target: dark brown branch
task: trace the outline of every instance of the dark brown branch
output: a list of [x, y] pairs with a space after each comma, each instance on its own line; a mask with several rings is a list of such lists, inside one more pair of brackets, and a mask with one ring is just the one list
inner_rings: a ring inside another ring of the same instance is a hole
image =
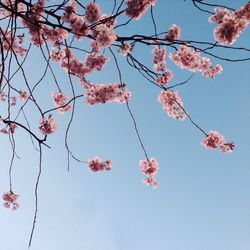
[[35, 209], [33, 221], [32, 228], [29, 241], [29, 245], [28, 245], [30, 249], [30, 247], [32, 242], [34, 230], [35, 228], [37, 216], [38, 210], [38, 187], [42, 170], [42, 150], [41, 143], [39, 143], [39, 168], [36, 182], [35, 187]]
[[[141, 147], [148, 162], [149, 162], [149, 158], [145, 147], [142, 141], [142, 139], [140, 135], [139, 130], [137, 126], [136, 120], [134, 115], [131, 109], [128, 101], [126, 101], [126, 106], [134, 125], [134, 128], [138, 139]], [[109, 49], [114, 59], [115, 63], [118, 73], [120, 82], [123, 83], [122, 78], [120, 67], [119, 67], [117, 59], [114, 53], [110, 47], [109, 48]]]
[[4, 119], [3, 122], [4, 124], [8, 125], [12, 124], [16, 124], [18, 126], [22, 128], [31, 135], [33, 136], [33, 137], [37, 142], [42, 144], [49, 148], [51, 147], [49, 146], [46, 144], [45, 145], [46, 137], [42, 138], [44, 139], [39, 139], [33, 132], [20, 123], [15, 121], [9, 120]]

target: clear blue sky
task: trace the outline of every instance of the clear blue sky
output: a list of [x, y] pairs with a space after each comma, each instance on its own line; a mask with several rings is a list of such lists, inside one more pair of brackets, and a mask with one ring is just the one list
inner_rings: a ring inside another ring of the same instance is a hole
[[[82, 100], [77, 101], [75, 120], [72, 125], [69, 142], [73, 151], [80, 158], [86, 160], [98, 154], [103, 159], [113, 159], [113, 169], [109, 172], [91, 173], [85, 165], [72, 161], [69, 174], [67, 171], [66, 154], [63, 135], [69, 115], [54, 115], [58, 125], [58, 132], [47, 140], [53, 149], [44, 149], [42, 173], [39, 189], [39, 211], [31, 249], [36, 250], [206, 250], [249, 250], [250, 246], [250, 159], [249, 135], [250, 121], [250, 85], [249, 62], [235, 64], [222, 62], [224, 70], [222, 74], [213, 79], [205, 79], [198, 74], [186, 85], [177, 89], [182, 98], [185, 107], [197, 123], [207, 131], [216, 129], [229, 140], [235, 142], [236, 148], [232, 154], [224, 155], [219, 152], [204, 149], [200, 144], [203, 136], [188, 120], [181, 122], [169, 118], [163, 111], [157, 99], [160, 90], [147, 82], [131, 68], [127, 67], [124, 58], [118, 58], [123, 70], [123, 78], [133, 95], [131, 106], [135, 114], [140, 132], [149, 155], [155, 157], [161, 166], [156, 178], [161, 185], [155, 191], [141, 183], [142, 176], [138, 163], [144, 156], [136, 137], [131, 119], [124, 105], [114, 104], [99, 105], [91, 107], [84, 105]], [[20, 209], [14, 212], [0, 207], [0, 230], [1, 250], [22, 250], [27, 248], [34, 212], [34, 188], [38, 167], [38, 154], [33, 148], [28, 137], [19, 128], [16, 133], [17, 151], [21, 158], [15, 160], [13, 170], [13, 190], [20, 195]], [[155, 16], [159, 31], [165, 31], [174, 22], [182, 28], [182, 38], [205, 41], [213, 41], [213, 25], [207, 22], [208, 15], [195, 9], [189, 1], [158, 0], [155, 6]], [[7, 139], [1, 136], [0, 194], [8, 190], [8, 168], [11, 156], [10, 146]], [[119, 30], [117, 34], [132, 34], [153, 33], [149, 12], [139, 21], [131, 23], [126, 31]], [[103, 72], [92, 75], [89, 79], [94, 82], [115, 82], [119, 79], [111, 58]], [[43, 107], [51, 106], [50, 93], [57, 90], [49, 74], [37, 92]], [[39, 78], [42, 71], [35, 48], [26, 65], [31, 81]], [[179, 69], [167, 59], [167, 64], [174, 74], [173, 84], [186, 79], [191, 73]], [[151, 48], [137, 47], [134, 52], [150, 66], [152, 56]], [[249, 27], [240, 37], [235, 45], [249, 46], [250, 31]], [[58, 78], [65, 91], [69, 89], [67, 77], [64, 72], [58, 69]], [[103, 0], [99, 2], [104, 12], [108, 11], [109, 5]], [[237, 8], [247, 2], [239, 0], [232, 4]], [[38, 123], [31, 110], [28, 112], [34, 124]], [[231, 0], [217, 2], [224, 4], [231, 4]], [[216, 59], [211, 58], [214, 63], [219, 63]], [[23, 86], [18, 81], [17, 86]]]

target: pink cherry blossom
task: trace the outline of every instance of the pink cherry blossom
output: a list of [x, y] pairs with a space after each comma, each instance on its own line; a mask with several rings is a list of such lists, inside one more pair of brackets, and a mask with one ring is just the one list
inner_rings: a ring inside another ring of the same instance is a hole
[[14, 123], [9, 123], [9, 130], [11, 134], [12, 132], [12, 135], [15, 131], [17, 127], [18, 126]]
[[64, 10], [63, 16], [61, 18], [64, 22], [69, 23], [71, 22], [72, 14], [73, 16], [76, 11], [76, 6], [77, 2], [75, 1], [70, 1], [68, 6], [65, 7]]
[[[1, 7], [0, 14], [0, 18], [4, 18], [9, 16], [13, 16], [13, 13], [23, 13], [25, 11], [24, 4], [22, 3], [16, 3], [16, 1], [14, 0], [3, 0], [1, 1], [7, 8], [8, 6], [8, 9], [14, 10], [13, 12], [7, 11], [5, 8], [4, 11]], [[17, 17], [18, 19], [18, 16]]]
[[224, 137], [221, 135], [216, 131], [210, 131], [206, 137], [202, 140], [202, 145], [207, 148], [212, 149], [216, 149], [216, 148], [224, 143]]
[[6, 128], [4, 128], [0, 130], [1, 133], [5, 135], [10, 133], [8, 131]]
[[50, 55], [51, 59], [57, 62], [60, 62], [65, 58], [66, 54], [66, 50], [64, 49], [60, 49], [57, 51], [56, 52], [57, 48], [56, 47], [52, 47], [50, 51]]
[[106, 84], [101, 84], [103, 83], [99, 84], [91, 85], [85, 89], [84, 98], [85, 96], [85, 102], [90, 105], [92, 105], [100, 103], [113, 102], [124, 103], [129, 101], [131, 97], [131, 92], [126, 89], [122, 84], [118, 83]]
[[87, 161], [88, 167], [90, 170], [90, 171], [94, 172], [106, 170], [108, 171], [111, 170], [112, 166], [112, 160], [107, 160], [103, 162], [100, 157], [97, 156], [92, 159], [90, 159]]
[[100, 45], [94, 40], [93, 39], [90, 43], [91, 49], [92, 47], [92, 51], [93, 53], [97, 53], [102, 49], [98, 46]]
[[234, 147], [235, 147], [233, 143], [226, 143], [221, 145], [220, 146], [220, 151], [223, 153], [231, 153], [233, 151]]
[[169, 57], [173, 62], [174, 62], [181, 68], [187, 69], [194, 72], [199, 71], [200, 71], [201, 58], [200, 53], [194, 50], [193, 50], [187, 46], [183, 45], [181, 45], [175, 55], [171, 54], [170, 52]]
[[131, 18], [138, 20], [144, 14], [148, 8], [155, 4], [156, 0], [126, 0], [127, 8], [125, 11], [125, 14]]
[[82, 77], [83, 76], [90, 71], [86, 69], [85, 63], [81, 61], [74, 56], [70, 49], [63, 49], [65, 54], [65, 58], [64, 56], [60, 63], [60, 64], [63, 69], [65, 69], [65, 71], [70, 73], [76, 76]]
[[90, 88], [92, 85], [84, 78], [79, 80], [80, 85], [86, 89]]
[[223, 8], [216, 8], [215, 10], [215, 14], [210, 17], [209, 16], [209, 21], [215, 23], [219, 24], [218, 25], [214, 30], [214, 34], [215, 40], [216, 40], [221, 44], [226, 45], [230, 45], [234, 43], [244, 29], [249, 25], [250, 19], [250, 4], [249, 1], [246, 5], [235, 11], [231, 11], [227, 9]]
[[85, 13], [85, 17], [87, 21], [88, 22], [92, 24], [93, 23], [97, 22], [101, 17], [101, 13], [99, 5], [98, 5], [94, 3], [88, 3], [86, 6]]
[[18, 43], [21, 44], [24, 42], [24, 35], [25, 37], [24, 33], [20, 35], [17, 35]]
[[223, 70], [221, 65], [219, 64], [215, 65], [217, 66], [210, 67], [203, 72], [202, 75], [205, 77], [213, 77], [218, 74], [221, 73], [222, 69]]
[[58, 53], [57, 51], [56, 53], [56, 49], [53, 47], [50, 52], [50, 57], [58, 63], [59, 63], [62, 68], [67, 72], [68, 72], [73, 75], [80, 77], [82, 77], [86, 74], [88, 74], [92, 72], [88, 67], [86, 67], [85, 63], [76, 58], [73, 54], [71, 50], [67, 48], [59, 49]]
[[102, 14], [101, 17], [101, 22], [103, 23], [108, 27], [113, 29], [115, 26], [117, 22], [114, 16], [108, 15], [110, 14]]
[[222, 136], [219, 132], [215, 131], [210, 131], [207, 135], [202, 141], [201, 144], [206, 148], [211, 149], [215, 149], [219, 148], [222, 153], [229, 153], [233, 151], [234, 147], [234, 143], [229, 143], [225, 142], [224, 136]]
[[7, 95], [2, 91], [0, 89], [0, 101], [5, 102], [6, 100]]
[[175, 119], [182, 121], [186, 118], [186, 115], [183, 109], [183, 103], [179, 95], [174, 91], [166, 90], [168, 91], [161, 91], [159, 97], [158, 96], [158, 101], [163, 105], [163, 109], [168, 115], [169, 116]]
[[[24, 56], [26, 52], [26, 49], [25, 49], [19, 45], [22, 43], [22, 39], [20, 40], [19, 37], [21, 36], [17, 36], [13, 39], [14, 34], [13, 34], [11, 30], [7, 30], [3, 31], [3, 35], [1, 32], [0, 34], [0, 39], [1, 37], [3, 41], [2, 45], [4, 50], [8, 51], [13, 52], [17, 55], [22, 56]], [[17, 42], [17, 38], [19, 41], [20, 42]]]
[[24, 101], [28, 100], [29, 96], [27, 92], [25, 91], [20, 90], [19, 93], [19, 98], [23, 101]]
[[9, 99], [11, 100], [10, 105], [12, 106], [16, 106], [16, 102], [17, 100], [16, 96], [13, 96]]
[[66, 105], [67, 101], [67, 96], [62, 93], [63, 92], [59, 92], [57, 93], [52, 93], [52, 99], [55, 106], [56, 108], [57, 106], [57, 111], [62, 114], [63, 114], [71, 109], [71, 105], [69, 104]]
[[50, 114], [48, 117], [49, 118], [42, 118], [40, 121], [40, 126], [39, 128], [42, 134], [47, 135], [48, 135], [55, 132], [57, 127], [57, 126], [54, 120]]
[[172, 71], [170, 70], [166, 70], [161, 76], [157, 77], [156, 82], [157, 83], [160, 85], [165, 85], [169, 83], [169, 82], [173, 77]]
[[236, 11], [235, 10], [235, 15], [239, 18], [243, 18], [248, 20], [249, 22], [250, 20], [250, 1], [248, 1], [248, 3], [242, 7], [240, 8]]
[[69, 32], [62, 28], [54, 28], [54, 29], [52, 28], [50, 29], [46, 27], [44, 27], [42, 31], [43, 36], [50, 42], [53, 43], [59, 42], [61, 40], [65, 39], [67, 37], [68, 33]]
[[147, 176], [147, 178], [143, 180], [143, 182], [144, 184], [152, 186], [153, 188], [157, 188], [158, 187], [158, 183], [156, 182], [154, 178], [159, 169], [159, 165], [155, 158], [154, 159], [153, 157], [148, 160], [140, 160], [139, 164], [140, 166], [140, 168], [143, 174]]
[[101, 25], [96, 26], [94, 30], [93, 28], [93, 36], [96, 42], [98, 47], [101, 48], [107, 47], [115, 42], [116, 38], [117, 38], [115, 33], [113, 29], [104, 24], [99, 24]]
[[91, 53], [87, 55], [86, 60], [85, 62], [84, 62], [80, 60], [75, 57], [70, 49], [65, 49], [65, 48], [57, 50], [54, 46], [50, 52], [50, 57], [55, 61], [60, 64], [60, 65], [66, 72], [70, 72], [72, 74], [81, 78], [88, 74], [92, 73], [94, 69], [98, 70], [98, 71], [102, 70], [105, 64], [108, 60], [108, 59], [105, 55], [101, 54], [97, 54]]
[[101, 54], [100, 55], [92, 54], [88, 54], [86, 58], [86, 60], [85, 64], [88, 69], [92, 71], [95, 69], [99, 71], [101, 71], [103, 68], [105, 64], [108, 60], [108, 59], [105, 55]]
[[72, 30], [75, 34], [75, 38], [79, 39], [83, 37], [83, 36], [87, 36], [90, 30], [88, 26], [84, 23], [84, 19], [81, 17], [77, 16], [76, 15], [74, 19], [72, 19], [71, 26]]
[[18, 127], [15, 123], [11, 122], [12, 123], [8, 123], [5, 128], [1, 129], [0, 131], [1, 133], [7, 135], [5, 134], [13, 133], [11, 134], [15, 133], [16, 128]]
[[76, 14], [75, 15], [76, 9], [76, 3], [75, 1], [71, 1], [69, 5], [64, 9], [64, 15], [62, 16], [62, 20], [70, 25], [71, 28], [74, 33], [76, 38], [79, 39], [88, 34], [90, 30], [88, 26], [86, 25], [84, 21], [85, 21], [84, 18]]
[[130, 44], [122, 44], [118, 52], [119, 52], [119, 54], [123, 56], [127, 56], [129, 52], [133, 49], [133, 46]]
[[[227, 45], [233, 44], [236, 40], [236, 39], [242, 31], [243, 29], [239, 27], [238, 22], [234, 20], [229, 20], [227, 21], [222, 23], [217, 27], [214, 30], [214, 36], [215, 38], [220, 44]], [[246, 27], [247, 23], [245, 20], [243, 24], [243, 22], [240, 23]]]
[[226, 20], [232, 19], [234, 15], [234, 12], [228, 9], [224, 8], [216, 8], [214, 9], [214, 13], [213, 15], [209, 17], [208, 21], [212, 23], [217, 23], [219, 24]]
[[155, 176], [159, 168], [156, 159], [152, 158], [148, 161], [149, 160], [141, 160], [140, 163], [140, 168], [143, 174], [146, 175], [151, 176]]
[[175, 55], [171, 53], [170, 52], [169, 57], [176, 65], [183, 69], [186, 69], [193, 72], [203, 72], [203, 76], [208, 77], [213, 77], [217, 74], [219, 74], [222, 70], [222, 66], [218, 64], [215, 67], [211, 66], [211, 62], [209, 58], [203, 57], [201, 57], [200, 52], [193, 49], [185, 45], [180, 45]]
[[4, 207], [7, 208], [12, 208], [10, 209], [15, 210], [19, 208], [19, 203], [18, 205], [17, 201], [19, 197], [20, 196], [16, 194], [11, 191], [9, 192], [3, 193], [2, 197], [4, 201]]
[[166, 49], [164, 48], [159, 48], [155, 47], [155, 49], [154, 47], [152, 51], [153, 55], [153, 58], [152, 63], [153, 61], [154, 70], [158, 72], [163, 71], [167, 70], [166, 69], [166, 63], [165, 59], [166, 53]]
[[143, 183], [148, 186], [152, 186], [153, 188], [154, 189], [158, 187], [159, 186], [158, 182], [153, 178], [155, 177], [148, 177], [144, 179], [143, 178]]
[[[26, 18], [22, 20], [23, 25], [27, 27], [31, 36], [31, 41], [33, 45], [38, 46], [44, 44], [44, 40], [42, 36], [43, 33], [42, 30], [45, 26], [44, 24], [39, 23], [39, 25], [35, 25], [40, 21], [43, 11], [44, 13], [44, 5], [45, 1], [43, 0], [39, 0], [35, 3], [34, 3], [27, 14]], [[27, 20], [32, 20], [32, 22], [31, 22]]]
[[165, 37], [164, 38], [169, 41], [173, 41], [179, 39], [181, 34], [181, 30], [179, 26], [175, 24], [172, 24], [169, 29]]

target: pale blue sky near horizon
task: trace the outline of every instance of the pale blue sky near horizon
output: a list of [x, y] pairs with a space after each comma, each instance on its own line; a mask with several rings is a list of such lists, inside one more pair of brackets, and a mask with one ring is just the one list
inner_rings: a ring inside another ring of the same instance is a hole
[[[42, 173], [39, 185], [39, 210], [31, 250], [183, 250], [250, 250], [250, 158], [249, 136], [250, 120], [250, 85], [249, 62], [232, 63], [219, 61], [210, 57], [214, 64], [221, 63], [224, 69], [222, 73], [213, 79], [202, 78], [198, 72], [189, 83], [176, 89], [184, 102], [184, 106], [193, 119], [206, 131], [217, 130], [236, 145], [235, 150], [232, 154], [223, 154], [218, 151], [206, 150], [200, 143], [204, 136], [187, 120], [180, 122], [169, 118], [163, 111], [161, 105], [157, 101], [160, 89], [149, 83], [134, 70], [126, 65], [125, 57], [118, 57], [122, 70], [122, 78], [132, 92], [131, 107], [135, 115], [138, 127], [148, 154], [158, 160], [160, 169], [156, 177], [160, 185], [155, 191], [141, 183], [143, 177], [139, 168], [139, 160], [145, 158], [138, 142], [131, 119], [124, 104], [108, 104], [89, 107], [81, 99], [76, 102], [75, 119], [71, 128], [69, 141], [72, 151], [84, 161], [98, 154], [103, 160], [111, 158], [113, 162], [113, 170], [108, 172], [93, 173], [88, 170], [86, 165], [71, 161], [70, 172], [67, 172], [66, 155], [63, 135], [70, 114], [61, 115], [55, 113], [54, 117], [58, 124], [58, 131], [47, 140], [51, 150], [44, 147]], [[15, 159], [13, 169], [13, 190], [20, 195], [20, 208], [14, 212], [0, 207], [0, 230], [1, 250], [27, 250], [34, 212], [34, 190], [38, 167], [38, 154], [33, 148], [28, 135], [24, 135], [18, 128], [15, 135], [17, 152], [22, 159]], [[215, 25], [208, 23], [208, 15], [199, 11], [188, 1], [158, 0], [155, 5], [154, 12], [159, 31], [165, 31], [174, 22], [182, 28], [182, 39], [188, 39], [213, 42], [213, 30]], [[0, 194], [8, 190], [8, 167], [12, 156], [7, 137], [0, 136], [0, 141], [3, 149], [0, 173]], [[153, 28], [148, 11], [140, 20], [131, 22], [126, 31], [117, 30], [117, 34], [153, 34]], [[118, 82], [118, 75], [110, 54], [106, 51], [110, 59], [103, 72], [95, 73], [88, 78], [94, 82]], [[56, 90], [52, 77], [48, 74], [44, 81], [47, 86], [39, 87], [36, 93], [42, 105], [51, 107], [50, 93]], [[43, 71], [35, 47], [26, 66], [31, 81], [37, 80]], [[180, 69], [167, 58], [167, 64], [174, 74], [172, 84], [181, 82], [192, 74]], [[138, 46], [133, 52], [150, 67], [152, 58], [151, 48]], [[61, 85], [69, 92], [67, 75], [57, 65], [53, 64]], [[249, 46], [250, 27], [239, 37], [235, 46]], [[224, 0], [216, 2], [238, 8], [247, 2], [243, 0], [235, 1]], [[110, 6], [104, 0], [96, 1], [104, 12], [108, 12]], [[32, 125], [38, 123], [38, 117], [28, 110]], [[244, 53], [230, 52], [230, 56], [244, 56]], [[81, 88], [76, 79], [73, 80], [78, 92]], [[221, 51], [222, 56], [229, 52]], [[85, 55], [78, 54], [79, 58]]]

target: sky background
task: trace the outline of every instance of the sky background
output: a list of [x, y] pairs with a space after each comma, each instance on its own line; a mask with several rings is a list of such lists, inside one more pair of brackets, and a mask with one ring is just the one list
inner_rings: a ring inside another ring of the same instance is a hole
[[[156, 178], [160, 186], [155, 190], [140, 183], [143, 177], [139, 168], [139, 160], [145, 159], [133, 128], [133, 124], [125, 105], [111, 104], [88, 106], [81, 99], [76, 102], [75, 118], [70, 131], [69, 145], [78, 158], [85, 160], [98, 155], [104, 160], [112, 158], [113, 162], [113, 171], [93, 173], [89, 171], [86, 165], [71, 161], [70, 172], [67, 172], [67, 157], [64, 145], [64, 132], [70, 115], [53, 114], [58, 126], [58, 132], [48, 138], [48, 143], [52, 149], [43, 148], [43, 158], [42, 173], [39, 185], [39, 211], [31, 249], [36, 250], [163, 250], [250, 250], [250, 244], [250, 159], [249, 135], [250, 121], [250, 85], [249, 62], [232, 63], [222, 62], [223, 73], [213, 79], [204, 79], [198, 72], [189, 83], [177, 89], [184, 103], [184, 107], [196, 122], [206, 131], [217, 130], [229, 141], [233, 141], [236, 146], [233, 154], [223, 154], [218, 151], [206, 150], [200, 143], [204, 136], [187, 120], [182, 122], [171, 119], [163, 111], [161, 105], [157, 100], [160, 89], [149, 83], [131, 68], [127, 66], [125, 58], [119, 57], [123, 80], [132, 92], [131, 108], [134, 112], [142, 139], [149, 155], [156, 158], [159, 163], [160, 169]], [[19, 203], [21, 207], [15, 212], [0, 207], [0, 237], [2, 250], [20, 250], [27, 249], [33, 219], [35, 199], [34, 190], [38, 167], [38, 154], [34, 149], [27, 134], [18, 128], [15, 134], [17, 154], [22, 158], [14, 160], [13, 173], [13, 191], [20, 195]], [[213, 42], [213, 30], [215, 26], [207, 21], [209, 16], [196, 10], [189, 1], [158, 0], [154, 10], [158, 31], [166, 31], [171, 24], [176, 23], [182, 28], [182, 39], [188, 39]], [[8, 171], [11, 156], [11, 149], [7, 137], [1, 136], [0, 194], [9, 190]], [[116, 34], [153, 34], [149, 11], [138, 21], [131, 22], [126, 30], [118, 29]], [[44, 63], [40, 57], [40, 52], [34, 47], [25, 67], [31, 83], [37, 80], [42, 73]], [[49, 73], [35, 93], [43, 107], [52, 107], [50, 93], [57, 90]], [[110, 59], [103, 72], [92, 74], [88, 79], [94, 82], [117, 82], [119, 78], [112, 59], [106, 50]], [[167, 64], [174, 74], [172, 84], [181, 82], [191, 75], [189, 71], [181, 70], [167, 58]], [[151, 49], [138, 46], [133, 53], [150, 66], [152, 58]], [[65, 92], [69, 91], [67, 75], [53, 63], [59, 81]], [[235, 45], [249, 47], [250, 31], [249, 27], [238, 39]], [[31, 109], [26, 111], [32, 124], [38, 126], [39, 118]], [[110, 2], [103, 0], [97, 1], [104, 13], [110, 11]], [[238, 8], [248, 1], [234, 1], [217, 1]], [[236, 58], [245, 54], [221, 51], [221, 55], [229, 55]], [[17, 87], [21, 88], [23, 80], [15, 79]], [[76, 89], [81, 93], [81, 88], [74, 78]], [[214, 64], [219, 63], [217, 59], [211, 58]], [[77, 56], [84, 58], [84, 53]]]

